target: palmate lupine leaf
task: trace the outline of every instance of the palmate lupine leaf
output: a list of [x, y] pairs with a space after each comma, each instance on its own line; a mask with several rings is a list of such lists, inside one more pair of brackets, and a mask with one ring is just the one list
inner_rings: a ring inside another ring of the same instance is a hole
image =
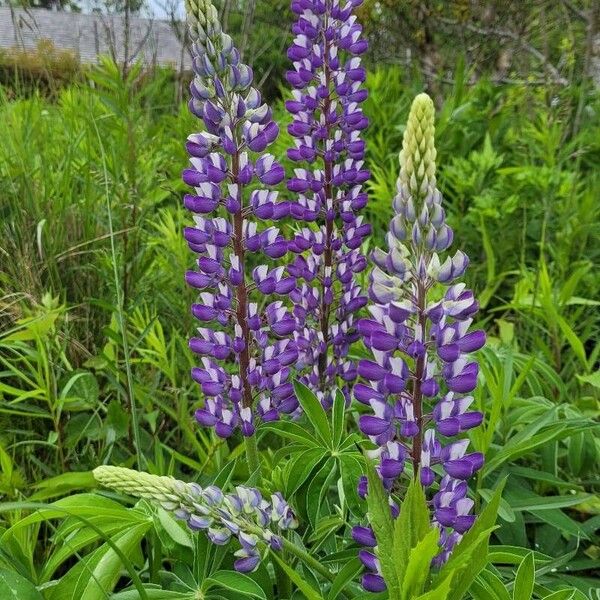
[[233, 571], [219, 571], [213, 574], [203, 582], [203, 590], [207, 591], [213, 588], [219, 588], [231, 591], [235, 593], [240, 594], [244, 597], [257, 598], [260, 600], [267, 600], [265, 593], [258, 583], [246, 575]]
[[404, 580], [405, 573], [409, 563], [409, 558], [413, 549], [431, 532], [431, 526], [429, 513], [423, 488], [417, 480], [413, 479], [410, 483], [401, 506], [400, 514], [394, 525], [394, 558], [398, 579], [401, 584]]
[[[91, 600], [104, 600], [109, 592], [113, 590], [122, 575], [122, 563], [121, 558], [112, 547], [105, 543], [78, 563], [65, 576], [61, 578], [58, 584], [50, 589], [47, 593], [48, 600], [62, 600], [66, 598], [83, 598]], [[151, 526], [151, 522], [145, 522], [129, 528], [112, 536], [112, 540], [122, 553], [130, 557], [139, 553], [139, 546], [141, 541], [148, 532]]]
[[332, 433], [326, 413], [315, 394], [305, 385], [302, 382], [294, 381], [294, 388], [298, 401], [306, 414], [315, 431], [319, 436], [325, 445], [330, 447], [332, 444]]
[[429, 578], [431, 563], [439, 550], [439, 542], [440, 534], [438, 529], [431, 527], [424, 537], [411, 549], [403, 578], [401, 582], [401, 588], [403, 600], [411, 600], [422, 592]]
[[513, 600], [529, 600], [532, 596], [535, 579], [535, 568], [533, 552], [529, 552], [525, 557], [519, 566], [514, 584], [513, 595]]
[[307, 599], [308, 600], [323, 600], [323, 596], [316, 590], [295, 570], [290, 567], [276, 555], [274, 555], [275, 560], [291, 580], [295, 583], [298, 588]]

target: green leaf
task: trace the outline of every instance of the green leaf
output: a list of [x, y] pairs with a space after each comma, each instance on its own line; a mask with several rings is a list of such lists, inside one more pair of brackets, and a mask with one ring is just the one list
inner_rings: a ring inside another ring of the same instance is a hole
[[[503, 520], [507, 522], [512, 523], [516, 520], [516, 516], [513, 509], [512, 505], [502, 498], [499, 505], [499, 509], [498, 514]], [[493, 495], [493, 491], [485, 488], [481, 488], [478, 490], [481, 497], [488, 502], [489, 502]]]
[[99, 395], [99, 387], [98, 382], [94, 374], [88, 371], [78, 371], [73, 373], [63, 388], [60, 395], [60, 400], [65, 403], [67, 409], [82, 408], [80, 409], [93, 408], [98, 401]]
[[422, 538], [410, 552], [409, 558], [401, 584], [402, 595], [405, 600], [409, 600], [423, 592], [424, 586], [429, 576], [431, 562], [434, 557], [439, 551], [439, 529], [433, 528]]
[[566, 338], [575, 354], [581, 361], [586, 370], [588, 367], [588, 363], [584, 345], [577, 335], [563, 317], [559, 315], [556, 315], [556, 322]]
[[414, 600], [458, 600], [454, 598], [448, 598], [451, 590], [451, 583], [452, 577], [447, 577], [440, 582], [437, 586], [425, 593], [415, 598]]
[[43, 600], [42, 594], [38, 591], [33, 583], [16, 572], [0, 569], [0, 597], [3, 600]]
[[546, 445], [550, 442], [561, 437], [566, 428], [565, 422], [554, 424], [538, 434], [533, 435], [514, 444], [511, 443], [515, 438], [493, 457], [486, 465], [484, 469], [483, 476], [485, 477], [504, 463], [510, 460], [511, 461]]
[[179, 545], [192, 549], [193, 549], [193, 545], [191, 537], [187, 529], [181, 526], [180, 522], [176, 521], [172, 514], [166, 511], [161, 507], [159, 507], [157, 513], [158, 522], [162, 528], [172, 541]]
[[394, 550], [394, 526], [387, 494], [379, 477], [370, 461], [365, 459], [368, 487], [367, 501], [369, 521], [377, 541], [377, 552], [383, 577], [386, 583], [390, 600], [399, 600], [400, 596], [400, 584], [395, 565]]
[[364, 569], [358, 557], [347, 562], [341, 570], [337, 574], [332, 584], [327, 596], [327, 600], [336, 600], [341, 597], [341, 593], [347, 584], [354, 580], [359, 573]]
[[67, 560], [75, 555], [82, 549], [96, 542], [108, 538], [112, 539], [121, 532], [130, 527], [129, 523], [100, 515], [86, 519], [98, 529], [96, 530], [87, 526], [77, 519], [66, 519], [60, 526], [55, 535], [54, 551], [44, 562], [39, 581], [49, 581], [57, 569]]
[[[148, 587], [153, 584], [147, 584], [146, 593], [148, 600], [197, 600], [196, 592], [182, 592], [165, 590], [159, 587]], [[140, 596], [138, 590], [128, 590], [116, 593], [111, 596], [109, 600], [139, 600]]]
[[313, 448], [300, 453], [286, 465], [286, 473], [288, 473], [286, 484], [286, 496], [290, 498], [305, 482], [319, 463], [325, 459], [321, 448]]
[[595, 497], [593, 494], [576, 494], [561, 496], [540, 496], [523, 489], [518, 489], [507, 492], [507, 500], [514, 511], [532, 511], [553, 510], [559, 508], [571, 507], [585, 502]]
[[207, 590], [213, 587], [218, 587], [240, 593], [241, 597], [252, 597], [266, 600], [265, 593], [258, 583], [246, 575], [235, 571], [218, 571], [210, 576], [204, 583], [203, 588]]
[[589, 539], [589, 536], [580, 523], [571, 518], [560, 509], [552, 510], [543, 510], [539, 511], [533, 509], [529, 512], [542, 521], [550, 525], [568, 536], [568, 535], [585, 539]]
[[570, 489], [579, 489], [579, 486], [573, 482], [561, 479], [550, 473], [533, 468], [516, 465], [511, 465], [509, 468], [510, 474], [538, 481], [549, 483], [559, 488], [564, 487]]
[[577, 374], [577, 378], [581, 381], [590, 385], [600, 390], [600, 369], [591, 374], [587, 375], [581, 375]]
[[[74, 598], [81, 600], [105, 600], [107, 596], [113, 589], [121, 576], [123, 566], [120, 558], [110, 545], [105, 543], [73, 567], [62, 577], [57, 585], [48, 590], [48, 600], [62, 600]], [[129, 528], [125, 531], [113, 537], [112, 541], [125, 556], [132, 556], [151, 525], [151, 522], [145, 522]]]
[[[518, 546], [502, 545], [493, 545], [489, 548], [488, 557], [488, 562], [492, 564], [513, 565], [520, 565], [523, 560], [530, 551], [528, 548]], [[535, 560], [542, 563], [551, 561], [551, 557], [540, 553], [534, 553]]]
[[543, 600], [572, 600], [575, 594], [575, 590], [564, 589], [566, 590], [559, 590], [548, 595], [543, 598]]
[[515, 581], [513, 593], [513, 600], [529, 600], [532, 596], [535, 579], [535, 569], [533, 552], [529, 552], [525, 557], [518, 568]]
[[357, 482], [364, 472], [361, 461], [356, 457], [349, 454], [342, 454], [339, 459], [342, 481], [343, 493], [350, 512], [360, 519], [364, 514], [363, 502], [358, 495]]
[[320, 402], [313, 392], [306, 386], [298, 381], [294, 381], [294, 387], [297, 398], [308, 419], [314, 427], [317, 434], [327, 447], [332, 447], [332, 435], [327, 415]]
[[235, 471], [237, 460], [232, 460], [228, 461], [214, 478], [212, 482], [215, 485], [222, 488], [226, 487], [230, 481], [233, 475], [234, 469]]
[[411, 551], [431, 531], [429, 513], [423, 488], [417, 478], [413, 478], [410, 483], [400, 509], [400, 514], [393, 527], [394, 537], [393, 544], [394, 548], [393, 555], [397, 576], [401, 586], [404, 579]]
[[97, 483], [91, 471], [85, 471], [83, 472], [74, 472], [64, 473], [54, 477], [47, 479], [35, 484], [36, 492], [29, 497], [29, 501], [39, 501], [48, 499], [53, 497], [65, 495], [76, 490], [85, 489], [91, 489], [97, 487]]
[[502, 579], [488, 568], [480, 572], [469, 588], [469, 593], [473, 595], [474, 600], [511, 600], [511, 597]]
[[314, 474], [308, 486], [306, 496], [306, 509], [308, 517], [313, 529], [316, 529], [317, 523], [323, 507], [324, 498], [327, 491], [332, 480], [335, 476], [337, 469], [337, 464], [334, 459], [328, 458], [321, 468]]
[[[110, 517], [116, 522], [121, 521], [124, 525], [131, 523], [149, 522], [147, 516], [136, 510], [127, 509], [117, 502], [108, 498], [95, 494], [78, 494], [58, 500], [48, 505], [40, 505], [35, 512], [19, 520], [9, 529], [3, 535], [0, 539], [0, 543], [7, 537], [13, 535], [18, 531], [31, 524], [57, 518], [62, 518], [68, 515], [86, 517]], [[20, 503], [3, 503], [2, 510], [10, 510], [12, 505], [17, 510], [22, 507]]]
[[287, 421], [277, 421], [263, 424], [260, 428], [261, 432], [270, 431], [277, 435], [311, 448], [317, 447], [321, 445], [318, 439], [310, 434], [305, 428], [300, 426], [299, 424]]
[[271, 555], [301, 592], [306, 596], [307, 600], [324, 600], [323, 596], [303, 579], [298, 572], [289, 566], [279, 557], [277, 553], [272, 552]]
[[333, 448], [337, 448], [343, 437], [344, 432], [346, 400], [344, 396], [340, 390], [336, 390], [333, 406], [332, 413]]

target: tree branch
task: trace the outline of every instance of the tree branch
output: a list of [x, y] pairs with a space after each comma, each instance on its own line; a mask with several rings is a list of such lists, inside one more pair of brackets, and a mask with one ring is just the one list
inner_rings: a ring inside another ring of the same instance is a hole
[[567, 79], [563, 77], [555, 66], [545, 57], [543, 53], [529, 43], [516, 33], [510, 30], [494, 28], [485, 28], [443, 17], [438, 17], [439, 21], [445, 24], [455, 27], [459, 27], [480, 35], [488, 36], [492, 36], [503, 39], [508, 39], [516, 43], [525, 51], [537, 59], [543, 66], [555, 83], [565, 86], [569, 83]]

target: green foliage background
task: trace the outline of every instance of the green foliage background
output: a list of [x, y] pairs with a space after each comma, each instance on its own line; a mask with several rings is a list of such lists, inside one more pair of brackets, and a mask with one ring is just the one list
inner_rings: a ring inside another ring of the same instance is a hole
[[[145, 503], [132, 507], [89, 493], [95, 486], [90, 470], [100, 464], [136, 465], [134, 437], [138, 436], [146, 470], [191, 479], [245, 479], [239, 438], [224, 442], [194, 424], [192, 414], [203, 401], [188, 375], [192, 360], [186, 341], [195, 326], [188, 309], [193, 296], [183, 283], [183, 272], [194, 263], [180, 232], [189, 219], [182, 209], [180, 172], [187, 162], [183, 141], [197, 126], [184, 105], [175, 103], [172, 73], [158, 71], [149, 76], [136, 66], [124, 77], [118, 66], [107, 62], [81, 75], [80, 83], [55, 88], [50, 97], [39, 92], [23, 94], [13, 84], [0, 93], [0, 500], [0, 584], [22, 590], [17, 598], [135, 598], [142, 581], [179, 594], [173, 578], [209, 590], [229, 559]], [[471, 438], [488, 460], [473, 489], [478, 504], [487, 502], [500, 480], [509, 475], [487, 564], [469, 592], [471, 598], [541, 598], [567, 587], [571, 593], [551, 597], [596, 598], [600, 552], [599, 452], [600, 206], [600, 98], [585, 78], [568, 85], [497, 82], [492, 74], [475, 74], [472, 62], [458, 55], [449, 83], [436, 79], [439, 179], [456, 242], [472, 258], [467, 280], [481, 300], [480, 324], [490, 333], [490, 343], [480, 356], [483, 377], [475, 400], [487, 419]], [[347, 528], [362, 510], [351, 489], [361, 468], [352, 445], [319, 450], [276, 426], [264, 430], [262, 459], [271, 472], [267, 487], [285, 491], [307, 526], [296, 543], [325, 552], [333, 566], [343, 553], [357, 553], [347, 533], [345, 545], [332, 535]], [[372, 121], [367, 135], [370, 201], [365, 218], [374, 225], [369, 247], [381, 246], [391, 213], [403, 127], [412, 96], [433, 83], [422, 71], [391, 65], [372, 68], [365, 111]], [[30, 517], [36, 502], [57, 502], [55, 516]], [[186, 555], [205, 556], [193, 575], [185, 573]], [[274, 150], [283, 160], [289, 142], [284, 125]], [[359, 413], [352, 407], [345, 426], [351, 437]], [[336, 493], [338, 477], [347, 493], [339, 511]], [[269, 574], [260, 570], [255, 579], [267, 591]], [[269, 46], [284, 69], [285, 59], [272, 39]], [[278, 96], [278, 78], [267, 84], [268, 96]], [[282, 99], [275, 99], [277, 115], [286, 123]], [[241, 579], [232, 589], [255, 590]], [[527, 593], [530, 573], [536, 582]]]

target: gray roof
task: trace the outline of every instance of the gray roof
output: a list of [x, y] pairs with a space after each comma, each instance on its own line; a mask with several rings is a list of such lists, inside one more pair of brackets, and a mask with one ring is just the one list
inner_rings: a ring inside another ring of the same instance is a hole
[[[41, 9], [11, 9], [7, 7], [0, 7], [0, 48], [35, 49], [39, 40], [51, 40], [57, 49], [73, 51], [83, 63], [97, 63], [98, 56], [103, 54], [112, 56], [119, 61], [124, 60], [124, 19], [122, 15], [85, 14]], [[169, 65], [179, 68], [182, 60], [185, 69], [190, 68], [191, 60], [187, 50], [182, 51], [182, 44], [176, 35], [172, 24], [168, 21], [154, 20], [131, 16], [130, 21], [130, 60], [142, 59], [147, 64]]]

